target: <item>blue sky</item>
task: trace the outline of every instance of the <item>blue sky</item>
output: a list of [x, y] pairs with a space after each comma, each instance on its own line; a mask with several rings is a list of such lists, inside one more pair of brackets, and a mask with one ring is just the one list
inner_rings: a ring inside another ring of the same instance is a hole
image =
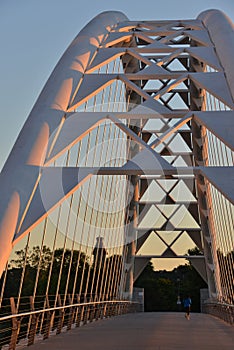
[[[95, 16], [102, 11], [113, 10], [119, 10], [126, 14], [130, 20], [185, 19], [196, 18], [203, 10], [214, 8], [222, 10], [234, 21], [234, 0], [142, 0], [117, 0], [113, 1], [101, 0], [97, 1], [91, 0], [87, 1], [73, 0], [0, 0], [0, 39], [1, 45], [0, 64], [0, 169], [1, 169], [23, 125], [42, 89], [58, 61], [71, 42], [82, 28]], [[157, 262], [157, 269], [172, 266], [169, 261], [163, 260], [163, 263]]]
[[56, 64], [67, 47], [84, 25], [100, 12], [108, 10], [118, 10], [124, 12], [130, 19], [149, 20], [163, 19], [196, 18], [199, 13], [210, 8], [222, 9], [234, 22], [234, 0], [165, 0], [161, 1], [157, 0], [118, 0], [114, 2], [105, 0], [93, 1], [66, 0], [62, 1], [54, 0], [0, 0], [0, 40], [1, 44], [0, 65], [0, 152], [0, 169], [1, 169], [15, 141], [17, 136], [43, 87]]

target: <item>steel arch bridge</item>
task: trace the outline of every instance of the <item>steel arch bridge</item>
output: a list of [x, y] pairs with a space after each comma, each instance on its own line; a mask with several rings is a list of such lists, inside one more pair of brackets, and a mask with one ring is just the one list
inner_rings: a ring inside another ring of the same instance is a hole
[[[118, 300], [118, 313], [124, 303], [132, 300], [134, 282], [151, 258], [187, 258], [208, 284], [210, 301], [234, 305], [234, 229], [233, 225], [234, 181], [233, 155], [234, 145], [234, 77], [232, 57], [234, 53], [233, 24], [221, 11], [209, 10], [202, 13], [195, 20], [131, 21], [121, 12], [103, 12], [84, 27], [68, 48], [56, 66], [25, 123], [2, 171], [0, 179], [0, 257], [1, 289], [0, 302], [9, 312], [6, 300], [11, 297], [11, 313], [16, 314], [27, 311], [30, 316], [26, 334], [34, 327], [34, 337], [38, 326], [44, 329], [45, 315], [34, 323], [41, 310], [63, 310], [70, 305], [94, 302], [100, 305]], [[199, 250], [199, 255], [185, 256], [188, 243]], [[17, 331], [10, 339], [13, 349], [20, 326], [16, 317], [10, 317], [16, 324]], [[155, 244], [148, 255], [143, 248], [150, 245]], [[57, 326], [62, 330], [64, 315]], [[72, 311], [69, 319], [74, 320], [76, 313]], [[29, 310], [24, 309], [27, 300]]]

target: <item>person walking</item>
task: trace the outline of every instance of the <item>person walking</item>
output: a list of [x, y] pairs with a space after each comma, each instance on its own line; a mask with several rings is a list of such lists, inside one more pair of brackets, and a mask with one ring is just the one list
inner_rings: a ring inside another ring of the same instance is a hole
[[190, 318], [190, 314], [191, 306], [192, 302], [190, 296], [187, 296], [184, 300], [183, 302], [185, 310], [185, 317], [188, 321]]

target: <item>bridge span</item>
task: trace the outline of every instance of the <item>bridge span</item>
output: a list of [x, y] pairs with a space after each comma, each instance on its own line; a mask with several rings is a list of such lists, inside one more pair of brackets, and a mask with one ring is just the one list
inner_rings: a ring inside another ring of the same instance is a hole
[[157, 312], [152, 312], [148, 313], [141, 313], [127, 314], [104, 320], [90, 323], [84, 327], [78, 328], [74, 328], [70, 331], [37, 343], [30, 347], [31, 350], [43, 349], [58, 350], [73, 350], [77, 349], [88, 350], [94, 349], [111, 350], [138, 350], [187, 349], [201, 350], [218, 349], [233, 349], [234, 339], [234, 330], [232, 326], [216, 317], [205, 314], [196, 313], [191, 315], [191, 319], [189, 321], [185, 319], [183, 313]]
[[[207, 287], [206, 297], [201, 301], [202, 311], [224, 317], [232, 325], [234, 321], [234, 228], [234, 82], [233, 59], [234, 53], [233, 24], [225, 14], [218, 10], [206, 10], [193, 19], [159, 20], [130, 20], [122, 12], [110, 11], [101, 13], [91, 20], [74, 39], [57, 64], [30, 113], [0, 174], [0, 350], [18, 350], [22, 344], [47, 349], [200, 349], [233, 349], [233, 328], [207, 315], [194, 314], [189, 322], [180, 313], [162, 314], [158, 313], [125, 315], [138, 306], [134, 299], [135, 283], [152, 259], [176, 259], [175, 266], [184, 258], [199, 273]], [[181, 300], [194, 289], [184, 283], [169, 300]], [[32, 345], [36, 336], [47, 340], [38, 345]], [[120, 316], [110, 321], [105, 319], [116, 315]], [[61, 334], [65, 329], [69, 330], [68, 334]], [[103, 323], [91, 321], [103, 319]], [[58, 337], [49, 337], [57, 332]], [[86, 327], [77, 328], [87, 322]]]

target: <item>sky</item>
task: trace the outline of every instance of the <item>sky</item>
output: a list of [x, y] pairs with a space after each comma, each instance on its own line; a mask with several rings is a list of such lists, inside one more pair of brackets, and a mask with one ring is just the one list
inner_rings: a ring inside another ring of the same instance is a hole
[[109, 1], [105, 0], [93, 1], [66, 0], [62, 1], [54, 0], [0, 0], [0, 39], [1, 45], [0, 66], [0, 169], [1, 169], [24, 123], [53, 69], [68, 46], [82, 28], [94, 17], [102, 11], [113, 10], [123, 11], [131, 20], [183, 19], [196, 18], [199, 13], [210, 8], [216, 8], [222, 10], [234, 21], [234, 0], [146, 0], [142, 1], [136, 0], [123, 0]]
[[102, 0], [97, 1], [61, 0], [0, 0], [0, 40], [1, 44], [0, 63], [0, 167], [1, 170], [13, 145], [37, 98], [55, 66], [70, 43], [84, 26], [94, 17], [102, 11], [115, 10], [121, 11], [131, 20], [189, 19], [195, 19], [203, 10], [214, 8], [222, 10], [234, 21], [234, 0], [144, 0], [118, 0], [114, 1]]

